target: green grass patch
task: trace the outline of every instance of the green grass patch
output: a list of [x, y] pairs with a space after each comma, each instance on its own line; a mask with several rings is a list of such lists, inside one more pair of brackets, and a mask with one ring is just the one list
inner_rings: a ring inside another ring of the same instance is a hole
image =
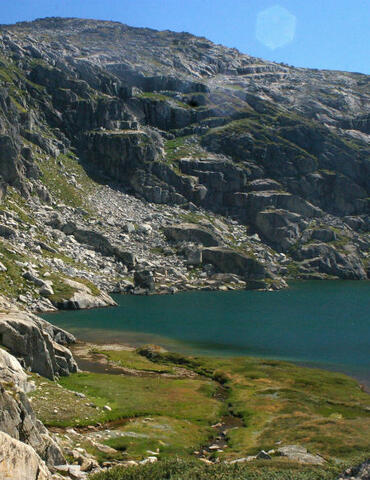
[[[86, 200], [86, 196], [95, 188], [97, 188], [97, 184], [90, 178], [76, 158], [72, 155], [59, 155], [57, 159], [52, 157], [44, 158], [38, 160], [38, 165], [42, 173], [41, 179], [50, 192], [60, 201], [75, 208], [82, 207], [89, 211], [89, 206]], [[77, 188], [76, 186], [69, 182], [63, 171], [74, 175], [81, 188]], [[63, 163], [65, 169], [61, 169], [59, 162]]]
[[1, 239], [0, 240], [0, 260], [8, 270], [5, 272], [0, 272], [0, 290], [2, 294], [11, 298], [16, 298], [26, 290], [29, 283], [22, 277], [22, 267], [17, 265], [15, 261], [25, 262], [29, 261], [29, 257], [24, 257], [12, 249], [10, 243]]
[[196, 379], [172, 379], [159, 377], [138, 377], [92, 373], [78, 373], [61, 379], [59, 383], [66, 388], [83, 393], [99, 406], [109, 405], [112, 410], [105, 415], [111, 420], [151, 415], [165, 415], [180, 419], [186, 419], [206, 425], [218, 419], [220, 405], [218, 401], [204, 394], [201, 388], [205, 381]]
[[185, 457], [191, 455], [195, 449], [197, 449], [208, 442], [212, 432], [210, 428], [206, 428], [188, 420], [178, 419], [164, 416], [162, 417], [137, 418], [124, 425], [120, 430], [121, 435], [105, 442], [109, 446], [121, 451], [125, 451], [129, 458], [140, 459], [148, 455], [148, 450], [158, 452], [159, 458], [170, 457], [176, 455]]
[[[320, 454], [329, 462], [336, 460], [349, 461], [357, 455], [366, 455], [370, 450], [370, 396], [362, 390], [356, 381], [345, 375], [321, 370], [301, 367], [286, 362], [244, 357], [236, 358], [188, 357], [177, 353], [165, 352], [152, 346], [146, 346], [135, 351], [103, 351], [112, 362], [142, 371], [142, 376], [132, 376], [90, 373], [79, 373], [61, 379], [60, 384], [67, 389], [84, 393], [86, 397], [75, 412], [73, 397], [66, 402], [55, 399], [69, 411], [58, 421], [66, 425], [84, 425], [99, 421], [103, 422], [131, 418], [130, 422], [119, 427], [122, 434], [108, 441], [109, 445], [135, 458], [145, 455], [146, 450], [159, 449], [161, 456], [179, 455], [184, 456], [201, 444], [205, 445], [211, 434], [209, 427], [223, 417], [233, 415], [241, 420], [227, 432], [228, 448], [216, 455], [222, 460], [230, 460], [255, 454], [262, 449], [276, 449], [278, 445], [298, 444], [304, 446], [312, 453]], [[159, 374], [179, 367], [195, 372], [199, 376], [180, 378], [167, 378]], [[52, 394], [49, 394], [40, 416], [48, 424], [57, 422], [50, 408]], [[89, 407], [83, 405], [92, 402], [96, 407], [89, 412]], [[103, 410], [104, 405], [109, 405], [112, 411]], [[60, 387], [55, 386], [56, 394], [60, 394]], [[152, 375], [156, 370], [158, 375]]]
[[28, 395], [31, 400], [33, 408], [38, 418], [48, 427], [63, 427], [95, 424], [106, 420], [106, 413], [100, 408], [95, 407], [92, 400], [88, 398], [81, 398], [77, 396], [69, 389], [64, 388], [56, 382], [33, 375], [37, 389]]
[[182, 158], [188, 157], [197, 158], [205, 158], [207, 154], [200, 146], [197, 140], [197, 136], [183, 136], [171, 140], [167, 140], [164, 145], [166, 156], [167, 162], [172, 163], [177, 161]]
[[110, 361], [120, 366], [131, 369], [153, 372], [169, 373], [173, 373], [173, 368], [160, 364], [153, 362], [139, 354], [134, 351], [124, 350], [96, 350], [96, 353], [101, 353], [107, 356]]

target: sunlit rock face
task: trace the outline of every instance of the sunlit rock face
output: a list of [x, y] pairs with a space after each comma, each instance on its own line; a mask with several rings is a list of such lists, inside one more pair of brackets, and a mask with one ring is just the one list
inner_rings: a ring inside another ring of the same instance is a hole
[[[58, 204], [43, 183], [42, 163], [72, 152], [90, 175], [104, 182], [112, 182], [146, 202], [207, 211], [228, 217], [248, 227], [248, 235], [258, 234], [266, 251], [267, 246], [300, 264], [302, 275], [314, 273], [351, 278], [366, 278], [367, 272], [366, 253], [368, 249], [370, 172], [369, 159], [369, 77], [361, 74], [303, 69], [261, 60], [189, 34], [133, 28], [117, 23], [91, 20], [50, 18], [1, 28], [0, 45], [8, 77], [0, 94], [0, 113], [2, 197], [7, 186], [16, 187], [24, 196], [34, 194], [43, 203]], [[259, 12], [256, 34], [269, 48], [276, 48], [290, 41], [295, 33], [295, 17], [279, 5]], [[84, 244], [82, 232], [94, 231], [86, 226], [68, 234]], [[314, 230], [341, 232], [335, 240], [329, 234], [321, 241]], [[17, 232], [3, 225], [0, 232], [8, 238], [17, 238]], [[100, 254], [107, 249], [103, 245], [91, 245]], [[102, 224], [101, 235], [108, 237], [108, 228]], [[319, 252], [325, 257], [322, 263], [315, 256]], [[119, 256], [115, 247], [110, 253]], [[316, 248], [306, 248], [312, 242]]]
[[0, 477], [4, 480], [51, 480], [52, 476], [45, 464], [32, 448], [24, 443], [17, 440], [2, 432], [0, 432], [0, 449], [2, 453], [2, 461], [0, 464]]

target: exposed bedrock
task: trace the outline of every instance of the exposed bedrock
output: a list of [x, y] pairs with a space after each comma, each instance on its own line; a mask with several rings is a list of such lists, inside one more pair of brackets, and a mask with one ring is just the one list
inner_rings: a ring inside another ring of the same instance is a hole
[[31, 314], [17, 310], [13, 310], [8, 313], [0, 313], [0, 344], [7, 348], [13, 355], [20, 359], [24, 366], [48, 378], [52, 379], [57, 375], [68, 375], [69, 373], [77, 371], [77, 365], [70, 351], [67, 346], [75, 341], [74, 336]]
[[[34, 385], [27, 378], [19, 362], [10, 354], [0, 349], [0, 432], [3, 432], [11, 437], [32, 447], [43, 460], [49, 465], [56, 465], [65, 463], [64, 457], [59, 447], [49, 434], [47, 430], [41, 422], [36, 418], [31, 405], [25, 393], [33, 389]], [[3, 437], [3, 446], [5, 446], [5, 437]], [[0, 469], [2, 464], [0, 461]]]
[[32, 447], [20, 441], [13, 438], [4, 432], [0, 432], [0, 450], [3, 456], [2, 461], [0, 464], [0, 476], [5, 480], [21, 480], [25, 479], [30, 480], [51, 480], [52, 476], [46, 465]]
[[260, 280], [271, 276], [266, 268], [259, 262], [252, 258], [225, 247], [209, 247], [203, 249], [202, 253], [203, 255], [203, 263], [209, 263], [215, 266], [218, 271], [222, 273], [233, 273], [242, 277], [248, 280]]
[[217, 235], [213, 233], [208, 229], [199, 225], [193, 224], [184, 223], [184, 224], [173, 225], [164, 228], [164, 233], [170, 241], [179, 242], [192, 242], [200, 244], [208, 247], [213, 246], [217, 246], [221, 244], [221, 239], [217, 237]]
[[[369, 113], [368, 76], [357, 73], [311, 70], [264, 61], [189, 34], [139, 29], [112, 22], [55, 18], [2, 26], [0, 33], [0, 73], [2, 84], [0, 92], [0, 200], [8, 188], [16, 187], [24, 196], [28, 194], [53, 207], [66, 201], [62, 191], [50, 177], [51, 169], [55, 170], [57, 184], [63, 175], [76, 186], [77, 197], [89, 196], [84, 185], [79, 185], [67, 169], [56, 170], [55, 165], [63, 167], [63, 155], [82, 163], [89, 176], [103, 183], [111, 182], [146, 202], [192, 209], [197, 208], [228, 217], [248, 227], [248, 237], [256, 233], [267, 247], [289, 255], [294, 252], [296, 262], [305, 262], [301, 271], [361, 279], [369, 266], [367, 241], [370, 189]], [[91, 227], [78, 225], [73, 234], [77, 241], [104, 255], [113, 257], [132, 271], [136, 262], [118, 242], [108, 244]], [[321, 229], [335, 228], [345, 233], [336, 240], [325, 234], [311, 239], [330, 245], [322, 251], [324, 262], [311, 262], [298, 252], [304, 245], [305, 232], [321, 221]], [[333, 262], [333, 248], [339, 254]], [[346, 265], [354, 263], [351, 274]], [[344, 268], [329, 267], [335, 263]]]

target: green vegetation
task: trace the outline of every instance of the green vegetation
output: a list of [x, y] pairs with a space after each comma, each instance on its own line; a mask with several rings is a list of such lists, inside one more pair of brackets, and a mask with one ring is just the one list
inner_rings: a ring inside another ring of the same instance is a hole
[[103, 354], [113, 363], [126, 368], [150, 372], [161, 372], [172, 373], [174, 372], [173, 368], [161, 364], [157, 364], [138, 354], [134, 351], [128, 350], [94, 350], [94, 353], [99, 353]]
[[35, 383], [37, 388], [29, 394], [33, 408], [45, 425], [51, 427], [63, 427], [94, 424], [106, 421], [105, 412], [100, 409], [91, 402], [87, 402], [86, 398], [76, 396], [74, 392], [61, 387], [58, 383], [33, 375], [32, 379]]
[[253, 464], [233, 465], [220, 464], [216, 465], [205, 465], [194, 460], [187, 460], [172, 459], [141, 467], [122, 468], [118, 467], [92, 476], [92, 480], [211, 480], [334, 480], [343, 469], [344, 465], [328, 466], [323, 468], [293, 465], [291, 463], [282, 461], [265, 461], [253, 462]]
[[[370, 397], [362, 391], [356, 381], [342, 374], [301, 367], [280, 361], [242, 357], [234, 358], [190, 357], [149, 346], [136, 350], [99, 349], [95, 347], [90, 353], [91, 357], [105, 355], [113, 366], [117, 365], [133, 370], [131, 375], [84, 372], [61, 378], [58, 383], [35, 377], [38, 389], [30, 394], [35, 412], [46, 425], [59, 427], [109, 424], [113, 435], [108, 434], [99, 441], [116, 450], [109, 453], [98, 451], [86, 436], [81, 446], [103, 461], [110, 459], [140, 459], [148, 455], [148, 451], [156, 451], [160, 460], [155, 466], [134, 469], [114, 470], [94, 477], [95, 480], [150, 478], [194, 479], [199, 478], [242, 479], [332, 479], [340, 468], [336, 462], [352, 462], [360, 456], [364, 457], [370, 449]], [[228, 447], [219, 452], [212, 453], [212, 458], [228, 461], [255, 454], [261, 450], [276, 450], [277, 445], [302, 445], [312, 453], [322, 455], [327, 461], [324, 467], [303, 467], [275, 454], [269, 462], [258, 461], [242, 466], [220, 464], [216, 466], [202, 465], [189, 459], [194, 451], [212, 443], [218, 432], [210, 426], [227, 418], [237, 418], [236, 426], [228, 429], [226, 436]], [[177, 463], [172, 459], [175, 455], [186, 460]], [[84, 393], [83, 397], [77, 396], [75, 392]]]
[[12, 298], [17, 297], [26, 290], [27, 282], [22, 275], [22, 267], [16, 264], [15, 261], [24, 262], [29, 261], [29, 259], [20, 255], [17, 251], [13, 250], [9, 242], [0, 239], [0, 262], [7, 268], [7, 272], [0, 272], [0, 289], [1, 293]]
[[199, 158], [205, 158], [207, 154], [200, 146], [198, 142], [198, 138], [195, 136], [185, 136], [181, 137], [178, 137], [172, 140], [167, 140], [164, 146], [166, 155], [166, 159], [170, 164], [175, 163], [180, 159], [186, 157]]
[[179, 107], [187, 109], [191, 108], [189, 105], [176, 99], [171, 97], [172, 96], [167, 96], [159, 93], [153, 92], [144, 92], [140, 93], [139, 98], [146, 98], [150, 99], [154, 101], [166, 102], [171, 103], [171, 102], [175, 103]]
[[112, 410], [106, 414], [106, 418], [111, 420], [151, 415], [165, 415], [180, 419], [186, 419], [204, 424], [217, 420], [220, 406], [217, 401], [204, 394], [202, 387], [207, 380], [193, 379], [180, 379], [164, 378], [160, 376], [152, 377], [139, 377], [92, 373], [79, 373], [61, 379], [59, 383], [66, 388], [83, 393], [97, 405], [101, 407], [108, 405]]
[[10, 211], [14, 213], [17, 219], [21, 221], [19, 225], [20, 228], [27, 228], [29, 224], [34, 224], [32, 214], [29, 210], [26, 199], [20, 195], [20, 193], [13, 187], [8, 186], [7, 193], [0, 206], [0, 211]]
[[148, 455], [148, 451], [153, 451], [158, 452], [161, 458], [167, 458], [175, 455], [178, 456], [189, 457], [195, 449], [207, 443], [212, 432], [208, 428], [186, 419], [183, 420], [171, 417], [161, 416], [152, 416], [149, 418], [137, 418], [132, 420], [119, 429], [121, 435], [105, 442], [109, 446], [119, 451], [124, 451], [128, 458], [136, 459], [140, 459]]
[[[57, 159], [51, 157], [47, 158], [39, 158], [38, 165], [42, 173], [41, 179], [45, 185], [53, 194], [60, 201], [75, 208], [82, 207], [89, 210], [85, 198], [92, 189], [97, 187], [94, 181], [90, 178], [76, 158], [72, 155], [59, 155]], [[79, 188], [68, 181], [64, 171], [67, 171], [69, 175], [74, 175], [77, 182], [81, 187]], [[61, 170], [61, 164], [65, 167]], [[56, 171], [60, 172], [56, 176]]]
[[51, 274], [50, 279], [53, 283], [53, 288], [54, 294], [48, 298], [54, 303], [56, 303], [65, 299], [69, 299], [73, 296], [76, 291], [76, 289], [70, 285], [66, 284], [60, 276], [56, 274]]

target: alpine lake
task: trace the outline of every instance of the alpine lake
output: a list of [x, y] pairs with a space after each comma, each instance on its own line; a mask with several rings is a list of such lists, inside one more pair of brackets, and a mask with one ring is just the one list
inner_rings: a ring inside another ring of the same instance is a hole
[[168, 350], [190, 355], [210, 355], [220, 357], [250, 356], [284, 360], [319, 368], [342, 372], [353, 376], [366, 386], [370, 388], [370, 283], [354, 281], [298, 281], [290, 283], [290, 288], [274, 292], [241, 291], [221, 292], [192, 292], [161, 296], [137, 296], [115, 295], [118, 307], [102, 309], [60, 312], [43, 316], [48, 321], [73, 333], [79, 340], [96, 343], [119, 343], [136, 346], [147, 344], [159, 345]]

